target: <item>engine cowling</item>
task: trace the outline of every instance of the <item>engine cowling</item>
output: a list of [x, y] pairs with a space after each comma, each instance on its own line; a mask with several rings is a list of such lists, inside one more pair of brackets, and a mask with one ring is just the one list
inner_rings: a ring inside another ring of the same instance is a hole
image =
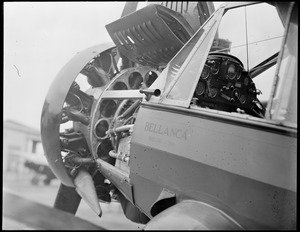
[[[120, 199], [126, 216], [135, 221], [137, 208], [133, 205], [130, 181], [125, 181], [126, 185], [114, 187], [115, 181], [129, 180], [130, 142], [136, 116], [140, 104], [143, 99], [147, 100], [152, 96], [160, 96], [160, 90], [149, 89], [165, 66], [189, 39], [200, 24], [193, 24], [192, 28], [185, 18], [195, 13], [191, 7], [184, 15], [154, 3], [111, 24], [107, 27], [115, 44], [111, 43], [101, 44], [87, 49], [77, 54], [60, 71], [51, 86], [44, 103], [41, 121], [41, 131], [43, 146], [49, 165], [55, 174], [65, 186], [75, 189], [97, 214], [101, 216], [101, 210], [98, 205], [98, 201], [110, 202], [112, 200]], [[203, 12], [207, 17], [212, 13], [210, 7]], [[129, 29], [125, 33], [123, 29], [125, 20]], [[137, 18], [141, 25], [135, 25]], [[134, 212], [131, 217], [129, 211]], [[194, 16], [198, 19], [198, 13]], [[131, 47], [130, 52], [127, 46]], [[120, 33], [124, 33], [119, 38]]]

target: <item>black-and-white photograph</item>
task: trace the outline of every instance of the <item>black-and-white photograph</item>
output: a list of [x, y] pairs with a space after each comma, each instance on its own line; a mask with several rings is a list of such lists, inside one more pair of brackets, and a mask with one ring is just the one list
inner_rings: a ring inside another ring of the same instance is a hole
[[148, 2], [127, 2], [123, 1], [87, 2], [3, 2], [4, 57], [3, 100], [3, 185], [2, 230], [297, 230], [297, 180], [298, 2]]

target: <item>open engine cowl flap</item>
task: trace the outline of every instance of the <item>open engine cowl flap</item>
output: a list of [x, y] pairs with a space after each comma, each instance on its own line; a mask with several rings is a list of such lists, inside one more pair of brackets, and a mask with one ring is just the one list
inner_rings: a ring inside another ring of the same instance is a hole
[[125, 56], [130, 60], [139, 64], [153, 67], [166, 65], [189, 39], [194, 33], [194, 31], [184, 17], [179, 13], [157, 4], [150, 4], [150, 5], [119, 19], [107, 25], [106, 28], [112, 39], [118, 48], [121, 54]]

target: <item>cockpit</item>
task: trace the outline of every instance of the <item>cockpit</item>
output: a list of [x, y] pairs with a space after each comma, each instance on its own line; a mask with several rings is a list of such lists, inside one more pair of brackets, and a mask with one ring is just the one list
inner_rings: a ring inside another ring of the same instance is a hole
[[248, 72], [246, 71], [242, 62], [237, 58], [231, 55], [224, 53], [210, 52], [204, 66], [193, 97], [193, 104], [200, 106], [229, 112], [236, 111], [244, 112], [251, 115], [259, 117], [263, 117], [265, 112], [265, 108], [256, 97], [261, 93], [256, 87]]
[[[270, 78], [275, 76], [265, 73], [270, 71], [275, 72], [275, 65], [278, 55], [278, 51], [282, 41], [283, 33], [283, 28], [282, 23], [278, 16], [271, 19], [276, 20], [272, 22], [267, 18], [261, 16], [264, 15], [272, 15], [276, 13], [275, 7], [267, 4], [259, 4], [225, 10], [217, 29], [205, 63], [196, 86], [192, 101], [193, 104], [201, 107], [219, 110], [229, 112], [234, 112], [245, 113], [257, 117], [264, 118], [273, 80]], [[263, 19], [260, 23], [256, 23], [260, 18]], [[277, 27], [270, 27], [273, 23]]]
[[[271, 96], [276, 68], [276, 63], [284, 34], [284, 29], [282, 21], [278, 15], [275, 7], [266, 3], [260, 4], [252, 4], [241, 7], [222, 7], [212, 15], [215, 20], [208, 20], [193, 36], [168, 64], [158, 78], [156, 82], [151, 88], [160, 88], [164, 86], [160, 100], [151, 100], [162, 104], [171, 105], [182, 107], [201, 109], [211, 109], [221, 111], [248, 115], [260, 118], [265, 118], [267, 106]], [[272, 21], [263, 15], [272, 15]], [[273, 28], [271, 25], [277, 25]], [[257, 20], [261, 20], [260, 24]]]

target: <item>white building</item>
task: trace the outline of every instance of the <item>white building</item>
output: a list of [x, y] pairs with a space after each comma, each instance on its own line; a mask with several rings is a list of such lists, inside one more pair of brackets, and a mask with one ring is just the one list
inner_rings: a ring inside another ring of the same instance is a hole
[[21, 124], [17, 122], [10, 120], [5, 120], [3, 126], [3, 173], [12, 172], [22, 172], [24, 169], [24, 161], [29, 158], [43, 155], [43, 149], [42, 147], [40, 131]]

